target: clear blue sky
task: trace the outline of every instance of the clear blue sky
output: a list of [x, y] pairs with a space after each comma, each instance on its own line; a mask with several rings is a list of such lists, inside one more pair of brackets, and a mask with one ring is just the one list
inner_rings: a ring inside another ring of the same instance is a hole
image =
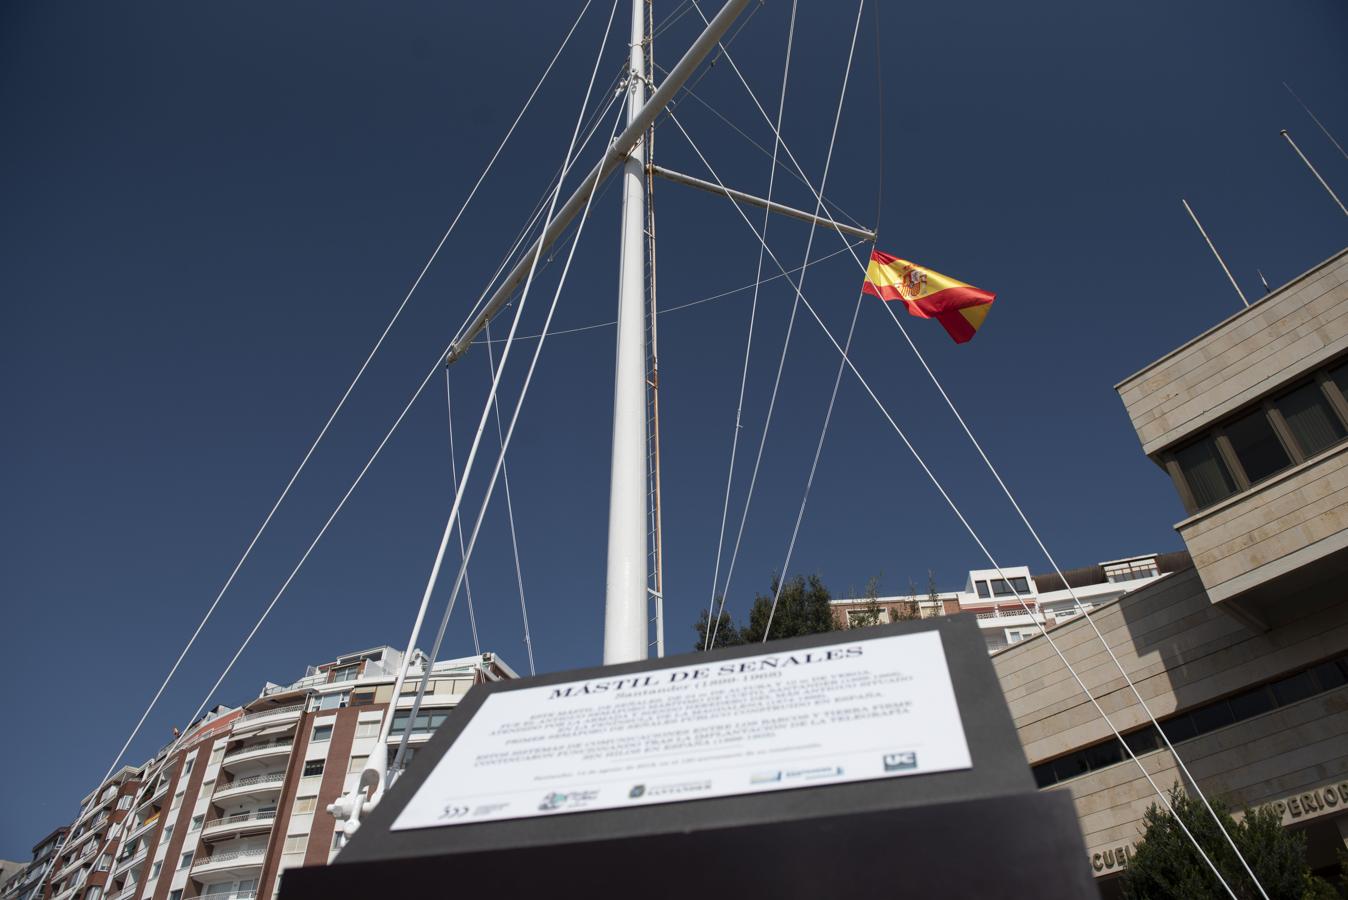
[[[12, 683], [0, 758], [11, 782], [0, 827], [0, 857], [24, 858], [33, 841], [74, 814], [78, 798], [93, 786], [447, 224], [581, 4], [8, 2], [0, 13], [0, 364], [3, 440], [0, 592]], [[884, 188], [880, 246], [1000, 295], [975, 341], [955, 347], [936, 324], [909, 320], [917, 340], [1064, 566], [1175, 547], [1180, 508], [1164, 475], [1144, 457], [1111, 385], [1236, 310], [1238, 302], [1179, 204], [1188, 196], [1250, 296], [1260, 295], [1256, 266], [1278, 285], [1342, 248], [1344, 219], [1277, 134], [1286, 126], [1339, 192], [1348, 194], [1348, 166], [1281, 86], [1287, 79], [1341, 140], [1348, 140], [1348, 12], [1337, 2], [1056, 3], [883, 3]], [[575, 42], [129, 756], [145, 759], [193, 709], [464, 315], [561, 158], [608, 7], [596, 0]], [[232, 704], [346, 650], [405, 641], [451, 497], [442, 386], [423, 397], [220, 692]], [[601, 328], [549, 342], [511, 454], [511, 472], [537, 658], [543, 671], [596, 664], [600, 656], [614, 332]], [[894, 592], [931, 570], [947, 589], [981, 558], [854, 380], [844, 385], [791, 571], [817, 572], [840, 594], [876, 575]], [[743, 293], [661, 319], [668, 622], [671, 648], [688, 649], [696, 614], [707, 602], [749, 304]], [[882, 309], [864, 307], [854, 357], [1005, 563], [1046, 569]], [[739, 615], [780, 565], [838, 360], [811, 320], [800, 320], [729, 605]], [[658, 187], [660, 301], [670, 307], [753, 281], [757, 244], [725, 200], [664, 184]], [[820, 175], [855, 6], [837, 1], [802, 11], [783, 133], [814, 179]], [[868, 10], [827, 193], [862, 221], [875, 216], [879, 154], [875, 49]], [[558, 312], [558, 328], [611, 320], [616, 302], [617, 190], [599, 201]], [[504, 516], [492, 514], [471, 572], [483, 645], [526, 668]], [[758, 150], [690, 100], [679, 114], [723, 175], [745, 190], [765, 191], [769, 167]], [[766, 105], [775, 107], [789, 3], [771, 0], [731, 48]], [[792, 295], [780, 281], [764, 289], [746, 409], [748, 457], [760, 425]], [[845, 330], [861, 276], [840, 256], [809, 271], [805, 293]], [[765, 146], [769, 134], [723, 62], [696, 91]], [[484, 393], [486, 359], [479, 347], [455, 369], [458, 435], [465, 445]], [[799, 265], [808, 229], [775, 219], [768, 236], [782, 258]], [[704, 175], [675, 128], [657, 137], [659, 163]], [[687, 15], [659, 37], [657, 59], [672, 62], [696, 31]], [[560, 266], [542, 276], [521, 328], [535, 332]], [[471, 652], [466, 617], [456, 610], [447, 655]], [[807, 206], [805, 190], [779, 178], [781, 200]], [[603, 83], [620, 67], [621, 39], [606, 53]], [[525, 353], [507, 374], [505, 396], [516, 396]]]

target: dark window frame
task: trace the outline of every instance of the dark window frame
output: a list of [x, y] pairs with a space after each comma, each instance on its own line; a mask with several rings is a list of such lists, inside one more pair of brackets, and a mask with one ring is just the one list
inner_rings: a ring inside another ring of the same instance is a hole
[[[1160, 462], [1172, 479], [1187, 514], [1193, 515], [1234, 497], [1304, 462], [1308, 459], [1348, 442], [1348, 400], [1331, 374], [1341, 369], [1348, 369], [1348, 358], [1341, 357], [1317, 369], [1307, 377], [1300, 378], [1233, 412], [1216, 425], [1188, 438], [1181, 444], [1161, 454]], [[1312, 383], [1318, 385], [1331, 413], [1344, 435], [1309, 456], [1301, 446], [1275, 403]], [[1263, 412], [1290, 461], [1288, 465], [1252, 483], [1225, 432], [1228, 426], [1259, 410]], [[1206, 506], [1199, 506], [1177, 457], [1179, 451], [1210, 438], [1235, 487], [1232, 493]]]

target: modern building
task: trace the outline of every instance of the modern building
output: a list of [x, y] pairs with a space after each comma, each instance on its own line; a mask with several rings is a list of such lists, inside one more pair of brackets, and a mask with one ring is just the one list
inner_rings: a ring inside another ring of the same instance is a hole
[[[125, 768], [87, 799], [67, 841], [45, 839], [40, 848], [56, 855], [55, 869], [41, 898], [55, 900], [183, 900], [198, 897], [225, 900], [272, 898], [279, 889], [281, 873], [290, 866], [326, 864], [335, 853], [335, 821], [325, 807], [355, 787], [371, 753], [393, 754], [409, 726], [410, 710], [422, 676], [430, 666], [427, 693], [407, 736], [411, 752], [424, 743], [473, 685], [518, 676], [494, 654], [431, 663], [417, 650], [400, 697], [392, 697], [404, 653], [389, 647], [375, 647], [308, 668], [304, 677], [290, 684], [266, 684], [257, 699], [236, 708], [216, 707], [143, 766]], [[377, 746], [381, 723], [391, 705], [394, 717], [387, 746]], [[39, 900], [18, 894], [14, 900]]]
[[9, 875], [0, 887], [0, 900], [38, 900], [59, 847], [68, 831], [68, 826], [62, 826], [41, 839], [32, 849], [31, 859], [20, 873]]
[[1048, 575], [1031, 575], [1027, 566], [1013, 566], [969, 571], [963, 590], [914, 592], [908, 595], [833, 600], [835, 621], [842, 627], [886, 623], [899, 618], [922, 618], [966, 612], [974, 614], [991, 653], [1038, 634], [1041, 626], [1051, 628], [1119, 597], [1166, 574], [1193, 566], [1188, 553], [1180, 552], [1134, 556]]
[[[1126, 867], [1141, 831], [1143, 812], [1158, 798], [1124, 748], [1124, 742], [1160, 787], [1190, 786], [1160, 736], [1166, 735], [1202, 791], [1239, 809], [1271, 804], [1286, 826], [1305, 833], [1311, 865], [1332, 871], [1348, 837], [1348, 529], [1348, 253], [1347, 249], [1121, 382], [1117, 389], [1146, 454], [1172, 480], [1188, 515], [1176, 525], [1194, 566], [1167, 573], [1048, 633], [1124, 736], [1118, 741], [1044, 637], [1031, 636], [994, 653], [993, 660], [1039, 786], [1072, 793], [1093, 869], [1106, 896], [1117, 895], [1116, 876]], [[1157, 720], [1159, 733], [1103, 645], [1107, 643]]]

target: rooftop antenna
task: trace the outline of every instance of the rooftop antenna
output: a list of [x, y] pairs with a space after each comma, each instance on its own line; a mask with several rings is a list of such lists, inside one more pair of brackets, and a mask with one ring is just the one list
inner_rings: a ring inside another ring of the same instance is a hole
[[1345, 158], [1348, 159], [1348, 154], [1335, 138], [1287, 83], [1283, 82], [1284, 86], [1303, 108], [1308, 115]]
[[1348, 216], [1348, 209], [1332, 190], [1293, 140], [1287, 130], [1283, 129], [1280, 133], [1292, 147], [1303, 162], [1329, 194], [1345, 215]]
[[1211, 250], [1225, 274], [1242, 301], [1245, 307], [1249, 307], [1249, 303], [1235, 279], [1195, 214], [1186, 199], [1182, 198], [1181, 202]]

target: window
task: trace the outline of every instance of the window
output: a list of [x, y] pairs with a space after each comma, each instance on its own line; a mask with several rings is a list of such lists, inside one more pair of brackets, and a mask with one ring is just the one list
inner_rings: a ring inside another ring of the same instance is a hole
[[162, 860], [153, 863], [150, 876], [150, 879], [154, 879], [158, 877], [162, 868], [163, 862]]
[[192, 852], [186, 852], [181, 855], [178, 867], [179, 870], [186, 869], [191, 865], [194, 853]]
[[976, 581], [975, 584], [978, 597], [985, 599], [989, 599], [991, 595], [986, 581]]
[[304, 765], [302, 777], [307, 777], [321, 775], [324, 770], [324, 760], [320, 759], [307, 761]]
[[293, 853], [301, 853], [305, 850], [308, 838], [308, 834], [299, 834], [297, 835], [291, 835], [287, 837], [284, 845], [283, 852], [288, 854]]
[[1193, 497], [1196, 509], [1202, 509], [1221, 501], [1235, 492], [1235, 483], [1220, 456], [1214, 438], [1209, 435], [1175, 452], [1175, 460]]
[[365, 738], [377, 737], [380, 729], [380, 722], [376, 720], [375, 721], [359, 722], [356, 729], [355, 735], [356, 739]]
[[293, 814], [298, 815], [311, 814], [315, 811], [316, 805], [316, 796], [298, 797], [293, 808]]
[[359, 674], [360, 664], [333, 669], [330, 680], [331, 683], [336, 683], [356, 680]]
[[192, 772], [196, 758], [190, 758], [185, 763], [182, 772], [182, 778], [185, 779]]
[[[412, 735], [427, 734], [432, 732], [442, 724], [448, 717], [449, 711], [444, 709], [436, 710], [421, 709], [418, 714], [412, 728]], [[395, 713], [393, 719], [390, 734], [394, 736], [400, 736], [407, 727], [410, 710], [403, 710]]]
[[163, 831], [162, 840], [166, 845], [172, 833], [175, 825], [171, 823], [166, 825]]
[[192, 817], [189, 829], [189, 831], [197, 831], [202, 827], [204, 820], [204, 815], [197, 815]]
[[183, 889], [177, 889], [170, 892], [168, 896], [168, 900], [181, 900], [183, 893]]
[[343, 691], [344, 692], [326, 694], [321, 697], [317, 708], [321, 710], [342, 708], [347, 706], [347, 701], [349, 696], [349, 692]]
[[348, 767], [347, 774], [357, 774], [362, 773], [368, 760], [368, 756], [355, 756], [350, 759]]
[[325, 724], [323, 725], [316, 725], [313, 729], [311, 740], [312, 743], [326, 742], [330, 740], [333, 729], [332, 724]]
[[130, 808], [133, 798], [131, 795], [127, 795], [119, 798], [116, 809], [120, 810], [125, 810]]
[[350, 702], [350, 707], [372, 705], [375, 701], [375, 690], [352, 691]]
[[1274, 430], [1263, 408], [1259, 408], [1227, 426], [1225, 432], [1250, 484], [1256, 483], [1289, 466], [1291, 460]]
[[[1274, 709], [1348, 684], [1348, 655], [1316, 665], [1286, 677], [1169, 717], [1160, 722], [1160, 729], [1172, 744], [1187, 740]], [[1036, 783], [1041, 788], [1126, 759], [1126, 754], [1116, 738], [1112, 737], [1032, 768]], [[1161, 734], [1152, 726], [1148, 725], [1123, 736], [1124, 741], [1137, 755], [1162, 748]]]
[[1318, 382], [1312, 381], [1275, 400], [1273, 405], [1282, 415], [1293, 437], [1305, 455], [1309, 457], [1339, 441], [1345, 436], [1344, 427], [1335, 414]]

